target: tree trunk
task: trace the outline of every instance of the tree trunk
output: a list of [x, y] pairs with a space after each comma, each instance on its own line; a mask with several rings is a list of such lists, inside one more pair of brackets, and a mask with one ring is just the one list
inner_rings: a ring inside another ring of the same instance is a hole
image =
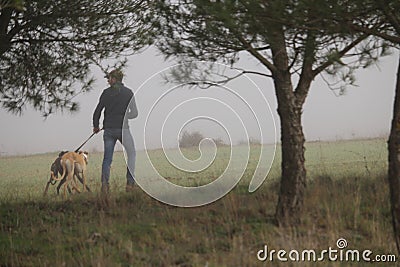
[[289, 74], [275, 80], [275, 85], [278, 102], [278, 113], [280, 117], [281, 125], [281, 140], [282, 158], [281, 167], [282, 171], [281, 184], [278, 203], [275, 216], [279, 226], [294, 226], [300, 222], [300, 218], [303, 208], [303, 199], [306, 186], [306, 170], [304, 165], [305, 161], [304, 155], [305, 151], [304, 145], [305, 141], [301, 119], [303, 102], [298, 103], [295, 93], [293, 92]]
[[[269, 36], [273, 61], [273, 67], [269, 67], [273, 76], [275, 92], [277, 97], [278, 109], [281, 125], [281, 141], [282, 157], [281, 168], [282, 174], [278, 204], [276, 208], [275, 218], [279, 226], [294, 226], [300, 222], [300, 218], [303, 208], [303, 201], [306, 184], [306, 172], [304, 164], [305, 160], [304, 154], [305, 150], [304, 146], [305, 140], [301, 122], [302, 108], [309, 90], [312, 81], [315, 75], [312, 71], [312, 66], [314, 50], [313, 46], [309, 45], [305, 52], [304, 56], [307, 60], [303, 64], [299, 82], [295, 91], [294, 89], [291, 77], [288, 54], [286, 50], [285, 32], [281, 25], [277, 24], [271, 24], [269, 30], [270, 34]], [[310, 42], [314, 37], [310, 35]]]
[[388, 145], [389, 159], [389, 165], [388, 176], [390, 191], [390, 197], [392, 217], [392, 221], [394, 232], [394, 239], [395, 237], [398, 252], [400, 253], [400, 152], [400, 86], [400, 56], [399, 61], [395, 94], [395, 98], [393, 112], [393, 116], [391, 128]]
[[4, 54], [10, 47], [10, 38], [8, 35], [8, 29], [12, 14], [12, 9], [10, 8], [4, 8], [0, 13], [0, 56]]

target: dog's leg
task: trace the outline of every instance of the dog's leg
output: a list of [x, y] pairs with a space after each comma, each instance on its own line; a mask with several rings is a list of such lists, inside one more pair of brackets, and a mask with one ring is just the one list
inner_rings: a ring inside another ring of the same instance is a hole
[[78, 193], [79, 193], [81, 192], [78, 186], [76, 179], [73, 177], [71, 182], [72, 186], [72, 189], [76, 190], [74, 191]]
[[43, 195], [44, 196], [46, 196], [50, 183], [48, 182], [47, 182]]
[[49, 181], [48, 181], [45, 188], [43, 195], [44, 196], [48, 195], [47, 194], [48, 189], [51, 182]]
[[86, 181], [85, 172], [85, 168], [82, 168], [82, 173], [81, 171], [83, 181], [82, 185], [83, 183], [83, 192], [87, 191], [86, 190]]
[[64, 176], [66, 171], [67, 173], [68, 171], [67, 176], [65, 176], [64, 191], [64, 199], [68, 198], [67, 197], [67, 192], [66, 194], [67, 189], [67, 187], [70, 192], [70, 190], [68, 186], [71, 182], [71, 172], [73, 176], [74, 166], [74, 162], [69, 159], [66, 159], [64, 165], [63, 163], [63, 167], [64, 173], [63, 174]]
[[75, 193], [79, 193], [76, 188], [77, 188], [77, 184], [75, 176], [77, 175], [72, 175], [72, 177], [70, 181], [71, 187], [72, 188], [71, 191], [73, 191]]
[[67, 196], [66, 193], [66, 191], [68, 183], [64, 183], [63, 190], [63, 199], [65, 200]]
[[62, 173], [60, 178], [58, 179], [53, 178], [53, 180], [57, 180], [55, 181], [62, 179], [57, 187], [57, 194], [59, 194], [60, 187], [64, 185], [64, 188], [63, 188], [65, 192], [64, 195], [64, 199], [66, 195], [66, 191], [67, 189], [70, 195], [72, 192], [68, 182], [69, 173], [70, 173], [68, 166], [69, 161], [67, 158], [67, 161], [63, 164], [62, 165], [63, 169], [63, 173]]
[[[59, 191], [61, 187], [66, 181], [64, 178], [62, 181], [61, 179], [61, 181], [57, 187], [57, 195], [59, 195]], [[67, 189], [69, 193], [71, 193], [71, 189], [68, 184]]]
[[71, 167], [71, 172], [70, 172], [68, 177], [70, 178], [68, 178], [70, 185], [71, 183], [72, 190], [73, 188], [76, 192], [80, 193], [80, 191], [78, 187], [77, 186], [76, 179], [74, 178], [75, 170], [75, 162], [72, 162]]
[[67, 178], [67, 176], [63, 185], [63, 199], [66, 200], [67, 194], [66, 192], [68, 184]]
[[43, 195], [44, 196], [48, 195], [47, 194], [48, 189], [50, 184], [52, 183], [54, 174], [53, 174], [52, 170], [51, 173], [50, 178], [46, 185]]
[[82, 172], [83, 182], [83, 189], [85, 192], [86, 186], [86, 178], [84, 172]]
[[[82, 185], [84, 182], [81, 176], [77, 173], [76, 176]], [[83, 186], [85, 187], [88, 192], [91, 192], [90, 187], [89, 189], [88, 185]]]
[[61, 187], [66, 181], [66, 177], [63, 177], [65, 178], [61, 180], [57, 187], [57, 193], [59, 196], [59, 191]]
[[77, 181], [75, 177], [77, 175], [75, 175], [73, 179], [74, 183], [74, 188], [77, 193], [80, 193], [81, 191], [79, 189]]
[[83, 183], [82, 179], [79, 174], [80, 173], [76, 172], [74, 178], [76, 186], [78, 187], [78, 184], [76, 179], [78, 179], [78, 181], [82, 184]]

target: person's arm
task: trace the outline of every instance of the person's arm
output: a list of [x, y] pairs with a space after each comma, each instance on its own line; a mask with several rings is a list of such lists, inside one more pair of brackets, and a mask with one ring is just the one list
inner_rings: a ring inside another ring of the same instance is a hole
[[138, 115], [138, 110], [136, 104], [135, 98], [133, 94], [129, 105], [129, 110], [127, 115], [128, 119], [133, 119], [137, 117]]
[[105, 93], [103, 93], [100, 98], [98, 103], [93, 114], [93, 132], [97, 133], [98, 132], [100, 131], [99, 125], [99, 121], [101, 116], [101, 113], [104, 108], [104, 104], [103, 95]]

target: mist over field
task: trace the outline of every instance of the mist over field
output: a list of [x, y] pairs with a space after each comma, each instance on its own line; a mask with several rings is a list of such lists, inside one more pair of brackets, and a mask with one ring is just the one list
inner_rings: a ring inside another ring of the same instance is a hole
[[[304, 130], [307, 141], [318, 140], [333, 140], [378, 137], [387, 138], [392, 117], [392, 108], [395, 80], [397, 51], [391, 55], [380, 59], [376, 66], [356, 71], [357, 87], [348, 86], [344, 96], [337, 96], [338, 92], [332, 91], [320, 77], [313, 83], [303, 111]], [[75, 99], [80, 103], [80, 110], [72, 114], [68, 112], [58, 112], [45, 120], [40, 114], [29, 107], [25, 109], [22, 116], [17, 116], [2, 110], [0, 114], [0, 155], [22, 155], [76, 149], [92, 132], [92, 114], [102, 91], [108, 86], [101, 72], [93, 66], [93, 75], [96, 79], [93, 90], [88, 93], [77, 95]], [[154, 105], [154, 101], [176, 85], [165, 84], [160, 73], [164, 73], [167, 68], [173, 66], [174, 62], [164, 62], [161, 56], [157, 55], [153, 49], [148, 49], [143, 53], [129, 58], [128, 67], [124, 70], [125, 76], [124, 83], [136, 93], [139, 110], [139, 117], [131, 122], [131, 130], [134, 136], [138, 150], [143, 150], [145, 116], [147, 111]], [[276, 99], [271, 79], [248, 75], [248, 79], [243, 78], [231, 86], [232, 91], [246, 97], [250, 106], [255, 108], [255, 113], [261, 118], [267, 119], [271, 124], [273, 119], [276, 126], [276, 135], [274, 139], [273, 128], [264, 137], [264, 143], [273, 143], [275, 139], [279, 141], [280, 125], [276, 110]], [[230, 93], [221, 89], [210, 89], [204, 90], [181, 88], [162, 102], [164, 109], [160, 109], [164, 115], [185, 101], [201, 97], [210, 97], [224, 100], [241, 115], [244, 122], [249, 123], [247, 136], [257, 138], [259, 133], [250, 115], [245, 114], [246, 110], [235, 102], [228, 103]], [[215, 121], [203, 119], [188, 123], [183, 130], [192, 131], [200, 131], [205, 137], [220, 138], [229, 144], [229, 134]], [[193, 104], [192, 111], [218, 116], [220, 120], [230, 126], [231, 134], [237, 133], [234, 144], [246, 139], [246, 135], [239, 132], [240, 125], [232, 124], [226, 110], [199, 102]], [[158, 131], [151, 128], [146, 130], [147, 148], [161, 148], [161, 139]], [[184, 126], [176, 124], [170, 133], [163, 133], [166, 140], [166, 147], [174, 147], [179, 129]], [[91, 139], [84, 148], [90, 151], [102, 151], [102, 135], [98, 134]], [[238, 64], [256, 70], [261, 68], [252, 58], [244, 57]], [[170, 123], [179, 123], [188, 111], [177, 109]], [[265, 105], [260, 104], [260, 91], [269, 103], [271, 112], [265, 109]], [[163, 121], [153, 115], [152, 121], [157, 129]], [[238, 132], [233, 131], [237, 126]]]

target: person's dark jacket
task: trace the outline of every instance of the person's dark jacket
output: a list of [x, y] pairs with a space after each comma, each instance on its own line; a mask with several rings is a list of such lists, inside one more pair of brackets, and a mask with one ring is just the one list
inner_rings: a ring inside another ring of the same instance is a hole
[[[128, 88], [124, 86], [122, 82], [117, 82], [112, 86], [104, 90], [100, 98], [93, 115], [93, 128], [99, 128], [99, 122], [102, 110], [104, 109], [104, 113], [103, 128], [122, 128], [123, 126], [128, 127], [127, 119], [132, 119], [138, 117], [138, 112], [133, 92]], [[126, 121], [124, 126], [124, 117]]]

